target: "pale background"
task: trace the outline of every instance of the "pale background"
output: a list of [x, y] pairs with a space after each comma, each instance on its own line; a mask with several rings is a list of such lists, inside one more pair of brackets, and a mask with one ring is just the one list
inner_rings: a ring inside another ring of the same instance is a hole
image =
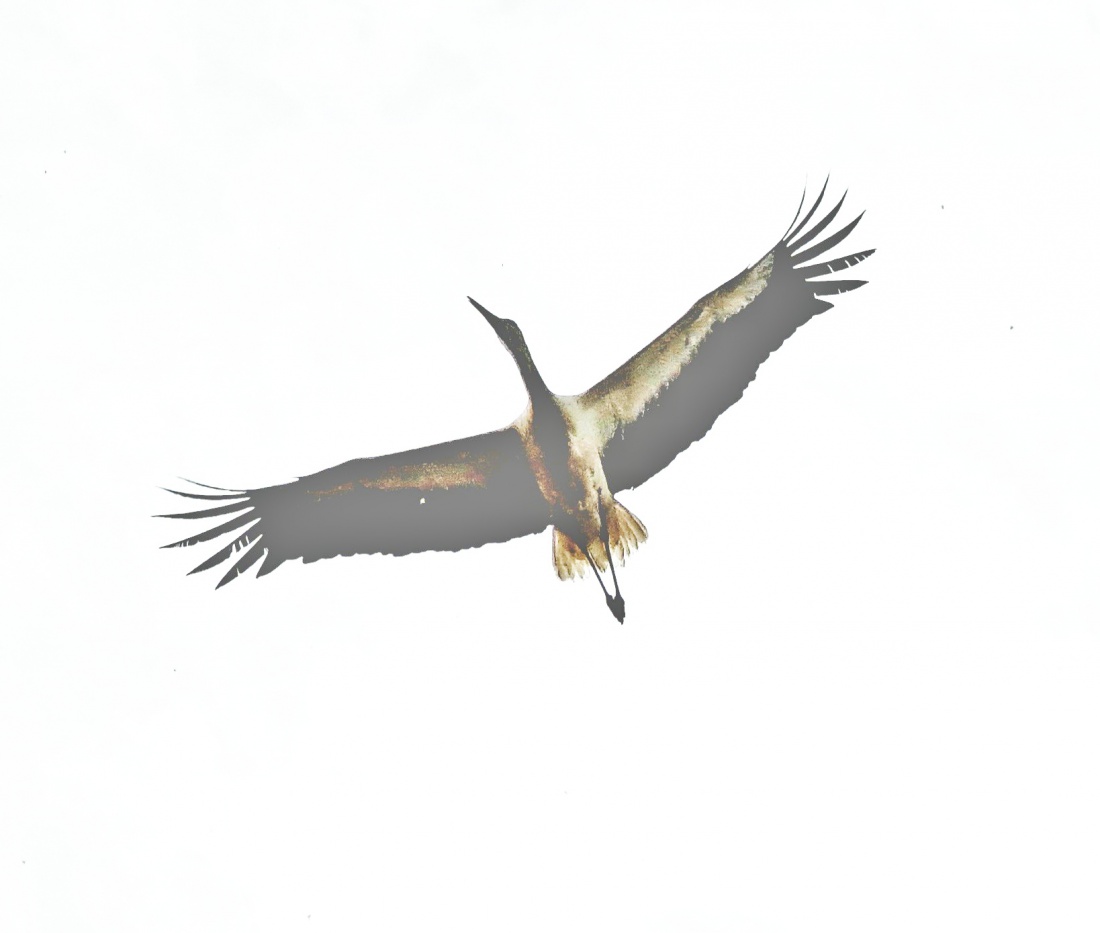
[[[1100, 863], [1097, 361], [1097, 15], [1089, 4], [923, 4], [886, 13], [879, 4], [219, 3], [4, 4], [0, 49], [0, 285], [5, 502], [0, 680], [0, 928], [13, 931], [370, 930], [1097, 930]], [[181, 475], [224, 486], [270, 485], [344, 461], [494, 429], [520, 413], [524, 395], [510, 359], [464, 296], [519, 322], [552, 389], [579, 392], [627, 358], [706, 292], [761, 256], [787, 227], [802, 190], [828, 174], [851, 193], [841, 220], [869, 211], [848, 245], [880, 251], [860, 269], [872, 282], [794, 336], [709, 436], [624, 502], [649, 525], [651, 540], [623, 571], [627, 625], [614, 623], [593, 580], [561, 585], [551, 571], [548, 535], [456, 554], [336, 559], [213, 590], [216, 575], [184, 576], [214, 548], [158, 551], [193, 527], [148, 517], [187, 504], [158, 490]]]

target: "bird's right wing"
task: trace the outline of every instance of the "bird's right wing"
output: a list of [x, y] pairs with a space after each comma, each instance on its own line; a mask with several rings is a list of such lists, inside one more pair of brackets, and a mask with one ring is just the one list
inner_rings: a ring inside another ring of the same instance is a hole
[[232, 533], [232, 540], [191, 572], [208, 569], [244, 551], [217, 585], [224, 585], [267, 555], [256, 575], [265, 575], [287, 560], [302, 558], [307, 562], [335, 556], [362, 553], [405, 554], [429, 550], [459, 550], [539, 532], [549, 524], [549, 512], [530, 467], [521, 438], [513, 426], [499, 431], [382, 457], [355, 460], [287, 484], [260, 489], [198, 493], [170, 491], [189, 498], [234, 501], [193, 512], [178, 513], [159, 517], [201, 519], [233, 515], [228, 521], [164, 547], [188, 547]]
[[875, 252], [871, 249], [811, 265], [806, 265], [842, 241], [862, 217], [814, 243], [837, 214], [845, 198], [808, 230], [803, 232], [820, 205], [825, 188], [800, 222], [801, 204], [792, 227], [760, 261], [695, 303], [686, 315], [610, 375], [577, 398], [581, 408], [596, 426], [604, 469], [612, 493], [641, 484], [669, 464], [680, 452], [705, 435], [719, 415], [739, 399], [762, 362], [807, 320], [832, 306], [825, 298], [865, 285], [863, 280], [829, 280], [820, 278], [857, 264]]

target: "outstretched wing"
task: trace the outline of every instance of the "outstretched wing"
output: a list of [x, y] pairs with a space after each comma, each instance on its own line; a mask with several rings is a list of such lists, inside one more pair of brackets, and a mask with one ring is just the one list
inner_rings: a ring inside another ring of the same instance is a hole
[[801, 222], [801, 202], [793, 225], [775, 247], [753, 266], [695, 303], [688, 313], [618, 369], [577, 399], [598, 427], [605, 473], [612, 492], [640, 485], [670, 463], [681, 452], [708, 432], [718, 416], [740, 398], [762, 362], [802, 324], [833, 305], [823, 298], [865, 285], [865, 280], [820, 280], [824, 276], [857, 264], [875, 252], [871, 249], [826, 262], [806, 265], [845, 239], [861, 217], [815, 243], [840, 210], [844, 197], [808, 231], [803, 231], [821, 204], [825, 187]]
[[202, 571], [241, 554], [218, 584], [219, 588], [265, 557], [257, 576], [271, 572], [283, 562], [301, 557], [306, 562], [341, 555], [380, 553], [399, 555], [428, 550], [459, 550], [539, 532], [549, 524], [549, 511], [530, 468], [519, 433], [512, 428], [384, 457], [355, 460], [284, 485], [245, 491], [223, 490], [216, 494], [169, 491], [191, 498], [235, 501], [197, 511], [158, 517], [202, 519], [233, 515], [228, 521], [164, 547], [190, 547], [232, 533], [232, 540], [191, 572]]

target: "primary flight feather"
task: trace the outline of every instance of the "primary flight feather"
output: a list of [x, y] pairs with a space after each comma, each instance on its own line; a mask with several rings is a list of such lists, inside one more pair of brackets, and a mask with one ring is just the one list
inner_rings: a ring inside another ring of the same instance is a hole
[[[187, 547], [230, 534], [231, 541], [192, 570], [198, 572], [231, 560], [220, 587], [262, 560], [256, 576], [268, 574], [285, 561], [300, 558], [307, 562], [343, 554], [458, 550], [536, 533], [553, 525], [553, 560], [560, 579], [594, 570], [612, 614], [621, 622], [626, 614], [612, 556], [622, 560], [647, 537], [645, 525], [614, 497], [617, 492], [642, 484], [708, 431], [718, 416], [740, 398], [762, 362], [809, 318], [833, 306], [826, 298], [860, 287], [865, 280], [828, 278], [867, 259], [873, 249], [813, 263], [847, 237], [863, 215], [819, 240], [843, 206], [844, 198], [814, 223], [826, 187], [803, 217], [801, 204], [788, 232], [758, 262], [699, 300], [665, 332], [581, 396], [558, 396], [546, 387], [517, 324], [495, 316], [470, 298], [514, 358], [528, 393], [528, 407], [511, 425], [485, 434], [381, 457], [357, 459], [287, 484], [252, 490], [218, 490], [212, 493], [170, 491], [182, 496], [226, 504], [162, 517], [227, 520], [164, 547]], [[613, 596], [599, 572], [611, 570]]]

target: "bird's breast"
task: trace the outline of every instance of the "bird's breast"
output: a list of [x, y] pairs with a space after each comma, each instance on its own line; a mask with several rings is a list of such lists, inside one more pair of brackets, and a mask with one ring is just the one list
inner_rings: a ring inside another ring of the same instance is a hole
[[571, 399], [555, 397], [553, 410], [530, 410], [517, 426], [523, 440], [531, 468], [543, 497], [549, 505], [556, 525], [563, 527], [582, 544], [597, 536], [600, 527], [599, 506], [601, 495], [610, 497], [599, 454], [597, 439], [585, 427], [587, 422]]

